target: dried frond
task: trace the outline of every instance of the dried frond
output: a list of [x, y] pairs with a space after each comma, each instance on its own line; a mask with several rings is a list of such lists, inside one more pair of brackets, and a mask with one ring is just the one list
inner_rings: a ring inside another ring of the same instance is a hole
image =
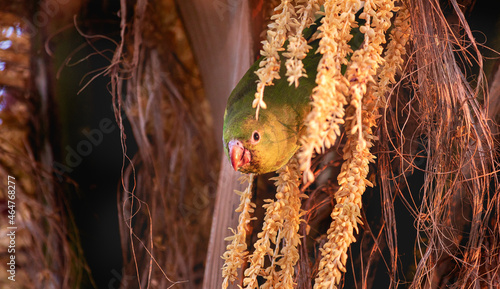
[[[217, 174], [216, 147], [211, 128], [212, 121], [196, 64], [184, 28], [176, 11], [174, 1], [155, 1], [139, 0], [131, 5], [122, 0], [120, 15], [122, 38], [114, 56], [115, 60], [110, 69], [111, 87], [116, 118], [121, 130], [121, 139], [124, 158], [124, 168], [122, 172], [122, 193], [119, 200], [120, 231], [124, 253], [124, 273], [129, 276], [137, 276], [137, 282], [129, 282], [122, 286], [146, 287], [150, 284], [164, 288], [177, 284], [176, 287], [192, 288], [200, 285], [191, 283], [183, 285], [176, 281], [203, 280], [203, 269], [198, 265], [204, 262], [210, 230], [212, 207], [212, 198], [216, 185]], [[138, 150], [132, 160], [128, 155], [123, 124], [123, 111], [128, 118]], [[134, 7], [132, 18], [129, 12], [129, 7]], [[126, 48], [130, 53], [125, 56], [123, 52]]]
[[498, 225], [489, 224], [493, 215], [497, 218], [494, 222], [498, 223], [498, 209], [500, 203], [498, 181], [495, 175], [498, 171], [498, 166], [495, 161], [495, 148], [484, 108], [478, 100], [483, 85], [481, 71], [478, 77], [475, 89], [471, 86], [460, 67], [459, 57], [464, 45], [470, 46], [473, 53], [477, 55], [478, 66], [482, 69], [482, 59], [471, 31], [456, 1], [451, 1], [453, 12], [456, 16], [463, 31], [463, 38], [459, 38], [455, 31], [451, 29], [437, 1], [409, 0], [409, 10], [419, 12], [410, 14], [413, 42], [415, 46], [411, 61], [415, 64], [415, 77], [410, 80], [415, 83], [414, 101], [418, 103], [418, 113], [421, 133], [428, 137], [425, 144], [428, 154], [425, 171], [425, 183], [421, 192], [422, 203], [417, 209], [418, 250], [422, 257], [418, 264], [413, 282], [410, 288], [420, 288], [436, 282], [446, 282], [441, 279], [453, 275], [449, 282], [456, 288], [488, 287], [499, 282], [498, 275], [488, 273], [499, 270], [498, 257], [500, 250], [498, 246]]
[[[384, 61], [378, 72], [378, 82], [374, 90], [374, 94], [377, 100], [377, 106], [384, 108], [388, 108], [391, 104], [387, 101], [390, 96], [394, 98], [394, 93], [388, 94], [392, 85], [396, 85], [396, 72], [402, 72], [402, 66], [406, 52], [406, 45], [410, 38], [411, 32], [409, 13], [408, 8], [402, 3], [393, 23], [394, 26], [389, 35], [390, 39], [385, 52]], [[386, 234], [386, 242], [391, 255], [391, 266], [392, 280], [396, 280], [398, 254], [397, 247], [397, 240], [396, 217], [394, 209], [394, 188], [391, 188], [391, 184], [387, 182], [389, 178], [391, 168], [390, 161], [390, 157], [387, 153], [382, 153], [379, 158], [377, 166], [379, 169], [379, 174], [381, 181], [380, 185], [383, 198], [382, 205], [384, 222], [386, 223], [385, 236]], [[381, 150], [387, 151], [388, 136], [384, 134], [385, 125], [382, 125], [380, 146]], [[390, 118], [383, 118], [382, 121], [388, 121]], [[403, 99], [402, 95], [397, 98]]]

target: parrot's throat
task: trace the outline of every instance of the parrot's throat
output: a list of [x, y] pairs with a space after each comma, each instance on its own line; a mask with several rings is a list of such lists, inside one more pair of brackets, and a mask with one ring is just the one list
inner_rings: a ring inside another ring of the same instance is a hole
[[243, 167], [251, 162], [251, 155], [250, 151], [243, 147], [242, 143], [241, 142], [236, 140], [231, 140], [228, 145], [231, 162], [231, 163], [235, 171], [239, 170], [239, 168]]

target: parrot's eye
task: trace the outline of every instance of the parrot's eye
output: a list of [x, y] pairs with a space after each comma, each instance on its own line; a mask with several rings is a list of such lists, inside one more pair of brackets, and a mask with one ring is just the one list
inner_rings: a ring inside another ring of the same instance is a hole
[[260, 135], [258, 131], [254, 131], [252, 135], [252, 143], [255, 144], [259, 142], [260, 140]]

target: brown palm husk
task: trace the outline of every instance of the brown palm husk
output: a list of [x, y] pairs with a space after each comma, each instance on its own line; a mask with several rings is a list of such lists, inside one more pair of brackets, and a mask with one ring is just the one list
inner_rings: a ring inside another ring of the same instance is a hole
[[[195, 288], [201, 285], [211, 219], [213, 195], [217, 173], [217, 165], [214, 140], [211, 133], [211, 119], [198, 74], [182, 25], [176, 13], [173, 1], [145, 1], [139, 0], [132, 6], [122, 1], [121, 12], [123, 37], [111, 68], [112, 85], [116, 116], [121, 125], [124, 117], [130, 122], [133, 135], [123, 135], [122, 142], [124, 161], [119, 207], [124, 265], [124, 276], [130, 280], [121, 284], [122, 288], [165, 288], [174, 285], [178, 288]], [[134, 157], [127, 155], [126, 138], [133, 137], [139, 149]], [[124, 32], [128, 23], [131, 29]]]

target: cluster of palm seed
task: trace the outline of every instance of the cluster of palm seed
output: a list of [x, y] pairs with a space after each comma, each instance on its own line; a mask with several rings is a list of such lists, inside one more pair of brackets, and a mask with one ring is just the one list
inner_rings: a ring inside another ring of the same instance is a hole
[[[306, 197], [298, 190], [302, 179], [306, 183], [314, 181], [315, 175], [311, 168], [311, 160], [315, 154], [321, 154], [337, 142], [343, 125], [347, 138], [343, 156], [344, 160], [338, 179], [339, 189], [334, 195], [336, 204], [331, 214], [332, 222], [328, 233], [328, 240], [323, 247], [315, 288], [331, 288], [337, 285], [345, 268], [348, 247], [355, 241], [354, 232], [360, 223], [361, 197], [366, 187], [372, 185], [367, 179], [370, 164], [375, 158], [370, 151], [376, 137], [373, 132], [380, 107], [386, 103], [385, 94], [389, 86], [395, 82], [395, 73], [402, 66], [405, 47], [410, 35], [409, 15], [406, 7], [391, 0], [347, 1], [283, 1], [275, 10], [261, 53], [264, 58], [257, 73], [259, 79], [254, 103], [257, 118], [260, 108], [265, 109], [264, 89], [279, 77], [280, 60], [279, 51], [283, 51], [285, 41], [290, 41], [285, 52], [288, 81], [298, 87], [300, 78], [306, 74], [302, 61], [311, 48], [303, 35], [303, 30], [311, 25], [319, 14], [325, 14], [318, 29], [320, 39], [318, 52], [323, 55], [317, 69], [316, 84], [312, 94], [312, 109], [306, 119], [306, 133], [301, 140], [302, 146], [297, 155], [285, 167], [278, 171], [276, 200], [266, 200], [264, 225], [258, 236], [259, 240], [254, 244], [255, 249], [250, 256], [246, 257], [245, 226], [251, 221], [252, 204], [248, 193], [241, 193], [240, 224], [234, 236], [229, 238], [232, 242], [223, 257], [226, 261], [223, 270], [224, 286], [237, 279], [237, 272], [248, 257], [249, 266], [244, 272], [244, 288], [258, 288], [257, 277], [262, 276], [266, 281], [262, 288], [294, 288], [294, 268], [299, 258], [297, 246], [300, 242], [298, 231], [301, 220], [301, 198]], [[349, 44], [360, 18], [364, 23], [358, 30], [364, 34], [364, 41], [360, 48], [354, 51]], [[265, 267], [264, 260], [267, 255], [271, 259], [270, 266]], [[342, 73], [342, 65], [347, 67], [346, 73]], [[383, 45], [388, 41], [385, 51]], [[391, 32], [386, 32], [393, 25]]]

